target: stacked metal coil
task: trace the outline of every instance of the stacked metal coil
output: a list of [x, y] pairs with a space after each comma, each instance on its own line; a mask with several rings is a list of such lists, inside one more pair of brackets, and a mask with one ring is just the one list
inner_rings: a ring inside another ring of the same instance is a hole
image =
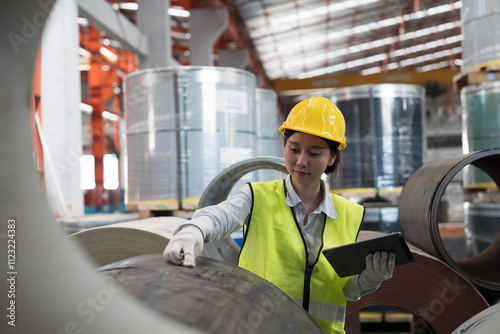
[[[471, 85], [464, 87], [461, 91], [461, 101], [463, 108], [463, 152], [466, 154], [481, 150], [500, 147], [500, 82], [485, 82], [478, 85]], [[481, 170], [473, 166], [466, 166], [464, 169], [464, 188], [479, 189], [496, 188], [490, 177]]]
[[412, 173], [422, 165], [424, 152], [424, 130], [425, 90], [421, 86], [401, 84], [380, 84], [378, 85], [367, 85], [339, 88], [326, 95], [337, 105], [342, 112], [346, 121], [346, 137], [348, 138], [347, 149], [342, 151], [342, 163], [340, 174], [337, 178], [335, 189], [368, 188], [379, 189], [401, 187]]
[[463, 39], [462, 43], [463, 51], [463, 63], [462, 67], [465, 69], [490, 62], [500, 60], [500, 3], [495, 0], [484, 0], [480, 1], [472, 0], [463, 0], [461, 11], [462, 31]]
[[187, 208], [195, 208], [202, 192], [215, 175], [231, 164], [256, 155], [255, 104], [256, 77], [253, 73], [232, 68], [183, 66], [138, 71], [128, 75], [125, 80], [124, 98], [127, 138], [128, 182], [126, 189], [126, 200], [128, 204], [150, 202]]

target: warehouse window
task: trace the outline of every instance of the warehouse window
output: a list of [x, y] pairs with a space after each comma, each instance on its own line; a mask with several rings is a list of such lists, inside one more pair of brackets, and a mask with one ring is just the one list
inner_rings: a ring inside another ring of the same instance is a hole
[[[118, 157], [114, 154], [105, 154], [103, 158], [104, 178], [104, 188], [110, 190], [116, 190], [119, 186], [119, 170]], [[95, 177], [95, 159], [93, 155], [84, 155], [80, 157], [81, 172], [81, 176], [80, 187], [85, 190], [92, 189], [96, 188]]]
[[110, 190], [114, 190], [118, 188], [119, 184], [119, 168], [118, 159], [115, 154], [105, 154], [103, 159], [104, 175], [104, 188]]
[[81, 166], [80, 172], [81, 176], [80, 181], [80, 185], [81, 189], [93, 189], [96, 187], [95, 178], [95, 160], [93, 155], [82, 155], [80, 158], [80, 168]]

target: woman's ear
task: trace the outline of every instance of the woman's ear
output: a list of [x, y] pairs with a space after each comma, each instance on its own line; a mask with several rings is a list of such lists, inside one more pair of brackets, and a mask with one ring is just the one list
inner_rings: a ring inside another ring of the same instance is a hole
[[336, 159], [337, 155], [332, 155], [329, 160], [328, 165], [328, 166], [332, 166], [334, 163]]

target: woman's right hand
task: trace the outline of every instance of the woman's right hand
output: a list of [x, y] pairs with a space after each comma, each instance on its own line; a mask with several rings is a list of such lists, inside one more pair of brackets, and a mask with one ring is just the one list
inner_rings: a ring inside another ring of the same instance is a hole
[[367, 255], [365, 260], [366, 262], [366, 268], [362, 272], [359, 277], [361, 282], [366, 286], [376, 286], [380, 284], [384, 281], [392, 278], [393, 273], [395, 265], [395, 254], [386, 252], [385, 251], [381, 252], [377, 252]]
[[165, 260], [174, 264], [181, 265], [188, 267], [195, 267], [195, 258], [200, 255], [203, 249], [204, 238], [200, 229], [193, 225], [187, 225], [174, 235], [166, 247], [163, 253], [163, 256]]

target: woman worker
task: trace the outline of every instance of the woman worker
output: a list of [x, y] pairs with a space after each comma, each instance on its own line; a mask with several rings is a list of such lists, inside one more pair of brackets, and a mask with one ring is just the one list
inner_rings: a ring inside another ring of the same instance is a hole
[[358, 275], [342, 278], [338, 276], [321, 251], [325, 249], [354, 242], [358, 235], [364, 214], [364, 208], [340, 196], [331, 194], [326, 183], [321, 179], [322, 175], [336, 172], [340, 163], [340, 151], [346, 147], [345, 120], [339, 109], [328, 99], [321, 97], [312, 97], [298, 103], [290, 112], [286, 120], [279, 129], [284, 135], [284, 156], [286, 168], [289, 174], [286, 179], [267, 182], [248, 183], [226, 201], [196, 211], [191, 221], [179, 227], [164, 251], [164, 260], [189, 267], [195, 266], [195, 257], [201, 253], [205, 242], [226, 238], [233, 232], [243, 227], [244, 238], [239, 257], [239, 265], [265, 278], [283, 290], [302, 306], [317, 322], [326, 333], [344, 333], [346, 300], [357, 301], [361, 296], [377, 289], [381, 282], [392, 277], [395, 261], [395, 254], [385, 252], [376, 252], [367, 256], [365, 270]]

